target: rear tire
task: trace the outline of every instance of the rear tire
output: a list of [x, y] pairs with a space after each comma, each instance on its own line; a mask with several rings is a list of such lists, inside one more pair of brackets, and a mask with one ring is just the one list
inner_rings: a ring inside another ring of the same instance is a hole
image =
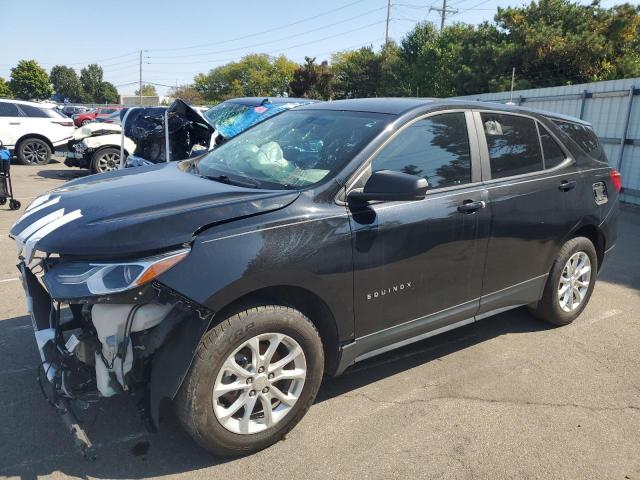
[[[313, 323], [300, 312], [288, 307], [276, 305], [266, 305], [246, 310], [229, 317], [205, 334], [199, 346], [190, 370], [175, 400], [177, 416], [184, 427], [201, 446], [218, 456], [237, 456], [259, 451], [279, 441], [300, 421], [314, 401], [323, 375], [324, 354], [320, 337]], [[279, 360], [287, 363], [278, 365]], [[269, 354], [272, 345], [274, 350]]]
[[19, 163], [23, 165], [45, 165], [49, 163], [52, 154], [51, 149], [45, 141], [38, 138], [26, 138], [21, 141], [16, 150], [16, 156]]
[[533, 314], [538, 318], [549, 323], [561, 326], [570, 324], [579, 316], [586, 306], [594, 289], [598, 267], [598, 261], [595, 248], [591, 241], [584, 237], [577, 237], [570, 240], [563, 245], [547, 279], [542, 298], [535, 306], [530, 307]]
[[81, 122], [81, 126], [84, 126], [90, 123], [91, 123], [91, 120], [87, 119], [86, 119]]

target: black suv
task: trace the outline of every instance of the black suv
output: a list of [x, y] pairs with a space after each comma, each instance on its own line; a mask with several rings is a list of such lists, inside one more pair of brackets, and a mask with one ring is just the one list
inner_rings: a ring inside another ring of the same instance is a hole
[[161, 401], [171, 399], [185, 428], [209, 451], [225, 455], [254, 452], [279, 440], [297, 423], [314, 402], [323, 374], [336, 375], [360, 360], [512, 308], [527, 305], [535, 315], [558, 326], [572, 322], [586, 306], [607, 253], [615, 246], [621, 176], [609, 166], [592, 128], [582, 120], [498, 104], [414, 99], [361, 99], [307, 105], [266, 120], [205, 155], [194, 159], [77, 179], [35, 200], [11, 231], [21, 251], [20, 267], [42, 359], [41, 378], [48, 378], [50, 400], [68, 417], [71, 402], [97, 390], [104, 397], [126, 392], [142, 396], [150, 424], [158, 425]]

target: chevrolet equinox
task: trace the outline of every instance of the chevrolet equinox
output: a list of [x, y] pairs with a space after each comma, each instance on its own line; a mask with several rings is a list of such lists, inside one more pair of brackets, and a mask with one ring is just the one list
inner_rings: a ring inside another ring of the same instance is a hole
[[405, 98], [401, 99], [360, 99], [311, 104], [275, 116], [200, 157], [127, 171], [121, 170], [72, 181], [34, 200], [10, 231], [19, 249], [19, 265], [41, 360], [39, 380], [50, 401], [69, 425], [79, 447], [88, 452], [91, 444], [73, 414], [73, 402], [88, 395], [110, 396], [125, 393], [139, 397], [148, 426], [155, 428], [169, 400], [184, 427], [200, 445], [217, 455], [236, 455], [258, 451], [279, 440], [298, 423], [313, 403], [324, 375], [337, 375], [358, 361], [509, 309], [526, 305], [536, 317], [556, 325], [570, 324], [585, 309], [606, 256], [615, 244], [621, 175], [610, 167], [592, 127], [580, 119], [499, 104]]

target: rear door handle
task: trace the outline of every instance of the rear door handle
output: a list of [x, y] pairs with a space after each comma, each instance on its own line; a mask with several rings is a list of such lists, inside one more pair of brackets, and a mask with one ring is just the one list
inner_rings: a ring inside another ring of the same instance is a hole
[[575, 188], [575, 187], [577, 183], [575, 180], [569, 180], [571, 181], [563, 180], [558, 187], [561, 191], [565, 192]]
[[10, 122], [9, 125], [19, 125], [22, 123], [18, 122]]
[[472, 213], [486, 207], [486, 202], [482, 201], [465, 200], [462, 204], [458, 206], [457, 210], [462, 213]]

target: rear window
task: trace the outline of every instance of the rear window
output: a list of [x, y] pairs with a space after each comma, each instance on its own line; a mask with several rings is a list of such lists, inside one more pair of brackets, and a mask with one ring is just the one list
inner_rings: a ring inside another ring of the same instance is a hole
[[606, 161], [606, 158], [602, 149], [599, 141], [594, 131], [590, 127], [574, 123], [552, 119], [553, 122], [566, 134], [586, 153], [599, 160]]
[[552, 137], [545, 127], [538, 125], [539, 129], [541, 143], [543, 150], [544, 160], [546, 169], [553, 168], [561, 164], [567, 158], [560, 147]]
[[15, 104], [6, 102], [0, 102], [0, 117], [16, 117], [20, 116], [20, 114]]
[[111, 114], [115, 112], [116, 110], [117, 109], [109, 108], [103, 108], [105, 109], [100, 109], [99, 113], [102, 114]]
[[20, 104], [20, 108], [28, 117], [35, 118], [48, 118], [49, 116], [44, 109], [24, 104]]

